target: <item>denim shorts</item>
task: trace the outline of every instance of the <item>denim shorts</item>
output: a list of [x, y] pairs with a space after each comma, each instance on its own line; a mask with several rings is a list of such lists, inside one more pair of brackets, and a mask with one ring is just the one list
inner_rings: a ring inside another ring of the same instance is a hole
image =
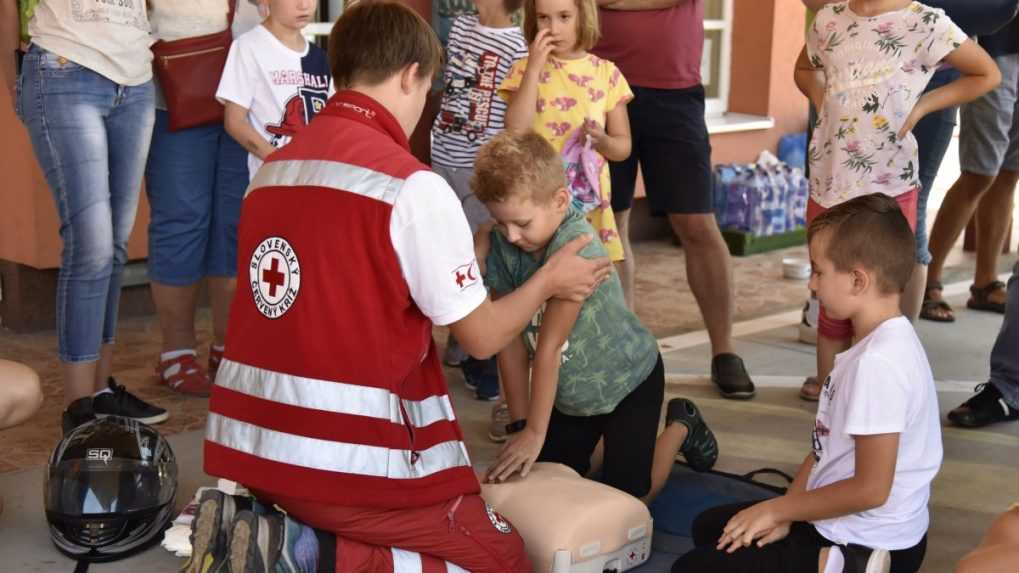
[[167, 111], [157, 110], [146, 174], [146, 188], [151, 208], [148, 269], [150, 279], [158, 283], [171, 286], [184, 286], [194, 284], [206, 276], [231, 277], [236, 275], [237, 228], [242, 200], [249, 181], [246, 152], [225, 130], [222, 124], [202, 126], [174, 132], [169, 131]]
[[1002, 74], [1002, 81], [997, 87], [979, 98], [962, 106], [960, 113], [960, 129], [959, 144], [961, 169], [965, 172], [991, 177], [996, 176], [1000, 170], [1019, 172], [1019, 123], [1016, 111], [1019, 106], [1019, 54], [1008, 54], [994, 58]]
[[[912, 133], [916, 139], [918, 148], [918, 172], [920, 187], [917, 204], [917, 213], [915, 233], [916, 241], [916, 259], [919, 264], [928, 265], [932, 258], [928, 248], [927, 213], [928, 199], [941, 164], [953, 136], [959, 107], [950, 107], [929, 114], [920, 120], [914, 128]], [[925, 93], [932, 91], [950, 83], [960, 77], [960, 73], [953, 68], [946, 68], [936, 72], [925, 89]]]
[[17, 84], [17, 111], [30, 136], [33, 150], [51, 191], [60, 220], [60, 233], [63, 243], [56, 295], [57, 334], [60, 360], [71, 363], [96, 361], [102, 344], [112, 343], [115, 337], [123, 266], [127, 259], [127, 241], [134, 223], [154, 117], [154, 93], [151, 81], [135, 86], [123, 86], [66, 58], [32, 45], [26, 54]]

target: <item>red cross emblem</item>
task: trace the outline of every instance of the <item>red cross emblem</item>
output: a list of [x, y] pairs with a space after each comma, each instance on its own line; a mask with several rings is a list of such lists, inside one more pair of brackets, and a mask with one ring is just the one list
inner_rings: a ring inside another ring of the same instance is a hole
[[301, 266], [296, 252], [287, 240], [277, 235], [263, 240], [253, 249], [249, 269], [249, 280], [256, 309], [267, 318], [272, 319], [280, 318], [292, 307], [298, 296], [301, 284]]
[[271, 268], [262, 270], [262, 281], [269, 285], [269, 293], [271, 297], [277, 296], [277, 288], [283, 286], [285, 281], [285, 276], [279, 269], [280, 259], [273, 257], [271, 264]]

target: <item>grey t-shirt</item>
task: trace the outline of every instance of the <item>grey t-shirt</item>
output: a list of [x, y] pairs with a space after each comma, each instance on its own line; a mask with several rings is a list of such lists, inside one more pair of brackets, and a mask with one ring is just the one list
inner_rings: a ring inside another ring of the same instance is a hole
[[148, 46], [152, 43], [145, 0], [124, 0], [116, 2], [99, 0], [40, 0], [28, 27], [32, 42], [44, 49], [94, 71], [116, 83], [127, 86], [136, 86], [149, 81], [152, 75], [152, 56]]
[[[631, 392], [648, 377], [658, 361], [657, 341], [625, 304], [621, 284], [615, 272], [585, 302], [563, 349], [555, 407], [564, 414], [575, 416], [590, 416], [609, 413]], [[521, 286], [560, 248], [574, 238], [586, 234], [598, 236], [580, 211], [571, 208], [543, 253], [537, 259], [509, 243], [498, 231], [493, 231], [485, 281], [490, 288], [501, 294], [506, 294]], [[544, 304], [522, 334], [529, 354], [533, 359], [544, 311]], [[607, 251], [597, 238], [581, 250], [581, 255], [588, 258], [607, 257]]]

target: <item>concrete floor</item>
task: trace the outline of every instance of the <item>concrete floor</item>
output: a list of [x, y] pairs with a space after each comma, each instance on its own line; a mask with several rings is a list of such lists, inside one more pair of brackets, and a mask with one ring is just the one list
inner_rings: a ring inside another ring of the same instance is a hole
[[[718, 469], [741, 472], [769, 465], [792, 472], [808, 448], [814, 406], [798, 399], [795, 392], [802, 377], [813, 368], [812, 347], [797, 343], [795, 323], [738, 337], [737, 348], [750, 366], [761, 390], [754, 401], [736, 402], [720, 399], [704, 375], [710, 350], [702, 343], [664, 353], [669, 379], [668, 394], [690, 396], [700, 405], [719, 438], [721, 453]], [[946, 460], [934, 489], [929, 550], [924, 572], [949, 573], [963, 552], [975, 545], [992, 516], [1019, 498], [1019, 424], [1009, 424], [976, 431], [944, 427]], [[987, 352], [1001, 323], [1000, 315], [965, 311], [962, 298], [954, 298], [960, 319], [953, 328], [922, 322], [918, 326], [938, 381], [942, 412], [967, 399], [973, 385], [987, 378]], [[0, 474], [0, 489], [7, 505], [0, 519], [0, 562], [4, 571], [48, 572], [72, 570], [72, 565], [49, 544], [39, 500], [43, 474], [41, 466]], [[457, 371], [448, 372], [453, 397], [476, 465], [484, 466], [493, 458], [497, 448], [484, 438], [490, 404], [473, 400], [464, 389]], [[169, 437], [178, 459], [181, 499], [192, 494], [198, 486], [213, 483], [201, 470], [201, 431], [187, 431]], [[157, 548], [122, 562], [92, 566], [95, 572], [166, 572], [175, 570], [180, 562], [162, 549]], [[756, 320], [740, 325], [751, 330], [766, 321]]]

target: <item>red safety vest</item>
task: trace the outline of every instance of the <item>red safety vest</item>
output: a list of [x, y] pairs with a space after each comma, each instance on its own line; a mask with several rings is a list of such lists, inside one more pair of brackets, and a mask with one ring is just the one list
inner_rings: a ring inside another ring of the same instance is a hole
[[363, 507], [403, 507], [429, 505], [480, 490], [457, 422], [431, 333], [432, 323], [413, 302], [391, 240], [389, 217], [408, 176], [426, 168], [410, 154], [407, 139], [395, 118], [377, 102], [362, 94], [348, 91], [336, 94], [314, 120], [284, 148], [270, 156], [252, 182], [244, 200], [239, 228], [237, 291], [231, 305], [225, 355], [212, 392], [204, 451], [206, 473], [236, 481], [251, 489], [330, 504]]

